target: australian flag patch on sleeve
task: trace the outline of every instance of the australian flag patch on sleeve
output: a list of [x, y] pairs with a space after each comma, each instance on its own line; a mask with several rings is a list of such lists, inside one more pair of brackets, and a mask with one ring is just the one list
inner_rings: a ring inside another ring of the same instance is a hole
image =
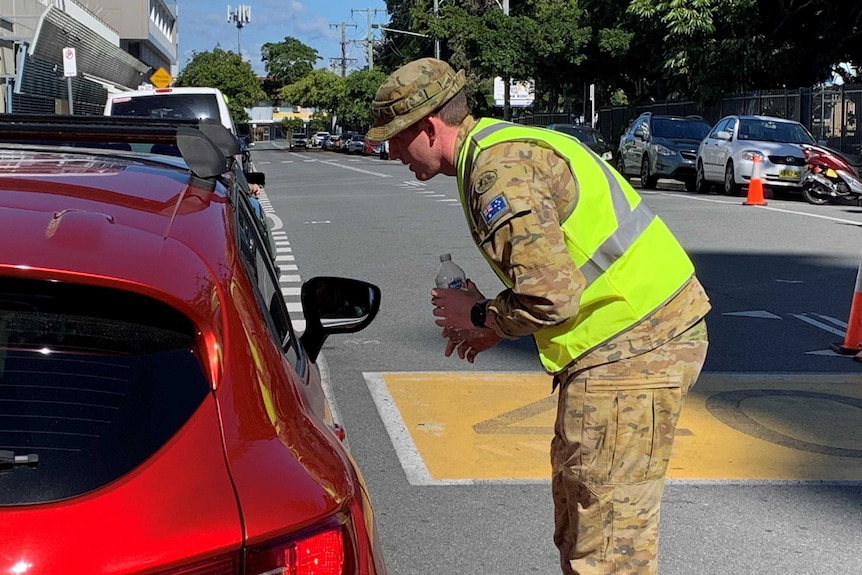
[[510, 207], [504, 195], [500, 194], [493, 198], [482, 210], [482, 217], [486, 225], [490, 227], [497, 220], [503, 215], [510, 211]]

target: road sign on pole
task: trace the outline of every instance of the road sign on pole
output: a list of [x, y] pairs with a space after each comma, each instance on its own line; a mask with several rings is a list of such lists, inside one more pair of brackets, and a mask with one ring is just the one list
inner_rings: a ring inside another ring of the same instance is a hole
[[77, 75], [76, 54], [76, 49], [72, 47], [65, 47], [63, 51], [64, 77], [73, 77]]
[[150, 80], [155, 86], [159, 88], [163, 88], [167, 87], [171, 83], [173, 79], [169, 72], [167, 72], [162, 66], [150, 76]]

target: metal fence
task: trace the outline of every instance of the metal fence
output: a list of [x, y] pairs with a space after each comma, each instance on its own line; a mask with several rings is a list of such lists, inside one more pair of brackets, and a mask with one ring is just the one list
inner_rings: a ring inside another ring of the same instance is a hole
[[[705, 105], [690, 101], [668, 101], [636, 106], [623, 106], [600, 109], [596, 126], [609, 142], [615, 143], [633, 120], [643, 112], [651, 111], [656, 114], [683, 116], [695, 115], [703, 117], [708, 123], [714, 124], [724, 116], [732, 114], [749, 114], [779, 117], [798, 121], [808, 128], [818, 140], [825, 140], [828, 146], [846, 153], [862, 154], [862, 134], [857, 125], [857, 115], [862, 108], [862, 84], [827, 85], [810, 88], [763, 90], [729, 95], [717, 104]], [[556, 113], [531, 113], [524, 111], [514, 121], [532, 125], [546, 125], [552, 123], [575, 123], [571, 115]]]

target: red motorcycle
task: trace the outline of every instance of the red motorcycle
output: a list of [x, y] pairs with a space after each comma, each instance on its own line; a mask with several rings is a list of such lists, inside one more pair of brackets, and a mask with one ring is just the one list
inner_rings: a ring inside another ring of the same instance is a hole
[[858, 200], [862, 195], [862, 180], [860, 180], [860, 169], [862, 169], [862, 157], [858, 156], [854, 157], [845, 155], [826, 147], [805, 144], [800, 146], [805, 156], [806, 167], [801, 180], [803, 196], [810, 204], [821, 205], [840, 199]]

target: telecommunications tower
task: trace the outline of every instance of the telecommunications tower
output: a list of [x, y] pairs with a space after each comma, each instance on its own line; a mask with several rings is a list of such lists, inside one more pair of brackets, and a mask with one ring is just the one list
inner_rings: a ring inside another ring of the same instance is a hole
[[227, 19], [228, 23], [235, 23], [238, 31], [237, 34], [237, 44], [238, 48], [237, 52], [241, 57], [240, 40], [240, 32], [243, 27], [251, 21], [251, 6], [247, 5], [238, 5], [234, 11], [229, 4], [227, 7]]

